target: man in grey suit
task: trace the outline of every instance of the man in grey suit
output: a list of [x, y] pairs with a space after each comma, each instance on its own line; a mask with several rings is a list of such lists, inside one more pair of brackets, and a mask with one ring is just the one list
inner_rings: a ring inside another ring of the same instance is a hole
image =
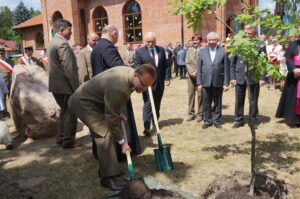
[[73, 148], [78, 147], [81, 145], [75, 142], [75, 137], [77, 125], [77, 119], [75, 115], [69, 111], [68, 102], [70, 97], [79, 86], [78, 73], [77, 65], [75, 56], [71, 48], [68, 43], [72, 33], [72, 24], [66, 20], [60, 19], [55, 22], [54, 26], [56, 33], [54, 37], [49, 44], [47, 51], [48, 52], [49, 68], [49, 92], [52, 92], [55, 99], [57, 103], [61, 108], [60, 115], [60, 128], [57, 137], [56, 141], [57, 145], [61, 145], [64, 149], [69, 148]]
[[120, 128], [120, 124], [121, 120], [126, 120], [122, 114], [122, 110], [130, 98], [131, 93], [134, 91], [140, 93], [147, 90], [147, 88], [153, 84], [156, 78], [156, 73], [154, 67], [148, 64], [145, 64], [134, 70], [132, 67], [114, 67], [103, 72], [96, 76], [86, 83], [81, 85], [71, 97], [69, 103], [71, 109], [80, 119], [83, 123], [89, 127], [97, 145], [97, 150], [99, 166], [99, 176], [101, 179], [101, 185], [114, 190], [119, 190], [125, 187], [114, 178], [120, 174], [115, 147], [115, 143], [118, 143], [121, 147], [124, 154], [128, 151], [131, 151], [131, 147], [126, 143]]
[[125, 64], [126, 65], [130, 67], [133, 67], [134, 65], [135, 51], [133, 49], [132, 43], [128, 43], [127, 46], [127, 47], [122, 57], [123, 61]]
[[[247, 63], [243, 63], [243, 58], [239, 56], [236, 56], [231, 59], [230, 72], [230, 83], [235, 86], [235, 123], [233, 128], [239, 128], [244, 126], [244, 108], [246, 92], [247, 84], [250, 88], [251, 96], [249, 93], [249, 102], [253, 107], [252, 115], [254, 126], [256, 129], [258, 125], [258, 112], [259, 114], [258, 105], [258, 100], [260, 88], [262, 86], [265, 84], [264, 75], [262, 75], [259, 81], [255, 81], [252, 76], [254, 75], [256, 69], [247, 70]], [[245, 36], [250, 38], [254, 38], [256, 34], [255, 28], [250, 25], [246, 25], [244, 28]], [[264, 52], [266, 55], [266, 49], [264, 44], [260, 40], [257, 44], [257, 49], [259, 53]]]
[[97, 43], [99, 39], [99, 37], [95, 32], [91, 32], [87, 37], [87, 41], [88, 43], [86, 47], [81, 50], [76, 58], [77, 58], [77, 62], [79, 77], [79, 83], [81, 84], [86, 81], [90, 80], [92, 77], [91, 55], [91, 53], [94, 47]]
[[[197, 66], [197, 80], [198, 90], [201, 91], [203, 90], [203, 109], [204, 123], [202, 128], [205, 129], [213, 125], [217, 128], [221, 128], [222, 100], [223, 90], [224, 92], [228, 91], [229, 77], [230, 75], [229, 62], [227, 54], [223, 48], [217, 45], [219, 38], [216, 32], [210, 32], [207, 36], [207, 40], [209, 45], [208, 48], [202, 49], [200, 52], [198, 61]], [[212, 102], [214, 102], [215, 106], [214, 116], [212, 118]]]

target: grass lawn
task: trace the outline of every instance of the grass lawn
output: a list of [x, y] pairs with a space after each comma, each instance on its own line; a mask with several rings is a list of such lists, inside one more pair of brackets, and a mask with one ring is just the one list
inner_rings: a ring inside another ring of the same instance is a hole
[[[138, 177], [145, 176], [150, 174], [160, 181], [169, 184], [175, 184], [183, 190], [191, 193], [195, 196], [200, 198], [208, 186], [219, 175], [229, 175], [235, 171], [250, 172], [250, 160], [251, 134], [248, 125], [238, 129], [232, 129], [234, 122], [234, 88], [230, 87], [229, 91], [223, 95], [223, 106], [222, 129], [217, 129], [213, 127], [203, 130], [197, 121], [186, 122], [187, 114], [187, 84], [186, 80], [173, 79], [171, 85], [165, 89], [161, 110], [160, 124], [163, 141], [171, 146], [171, 152], [175, 168], [172, 172], [160, 173], [156, 171], [153, 148], [157, 148], [157, 141], [155, 136], [151, 138], [143, 136], [142, 107], [143, 103], [141, 95], [134, 93], [132, 99], [136, 121], [143, 151], [142, 155], [133, 159], [135, 170]], [[55, 145], [55, 137], [41, 140], [25, 140], [17, 139], [15, 144], [16, 148], [12, 151], [6, 151], [2, 144], [0, 150], [0, 198], [25, 198], [29, 196], [36, 198], [75, 199], [84, 199], [101, 198], [110, 191], [101, 187], [97, 173], [98, 164], [91, 154], [91, 143], [87, 128], [79, 124], [77, 138], [84, 143], [83, 147], [70, 150], [63, 150]], [[260, 117], [262, 122], [257, 131], [257, 139], [258, 165], [259, 171], [286, 181], [296, 187], [292, 198], [300, 198], [300, 129], [291, 129], [279, 119], [274, 118], [281, 92], [279, 90], [269, 91], [265, 87], [261, 89], [259, 101]], [[246, 98], [245, 112], [248, 113], [248, 102]], [[126, 163], [120, 166], [126, 171]], [[11, 131], [14, 127], [9, 120]]]

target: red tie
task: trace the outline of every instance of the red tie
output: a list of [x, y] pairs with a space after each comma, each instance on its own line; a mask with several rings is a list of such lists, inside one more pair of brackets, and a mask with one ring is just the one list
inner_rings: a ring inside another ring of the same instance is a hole
[[154, 53], [154, 49], [151, 49], [150, 52], [151, 52], [151, 56], [155, 65], [156, 65], [155, 54]]

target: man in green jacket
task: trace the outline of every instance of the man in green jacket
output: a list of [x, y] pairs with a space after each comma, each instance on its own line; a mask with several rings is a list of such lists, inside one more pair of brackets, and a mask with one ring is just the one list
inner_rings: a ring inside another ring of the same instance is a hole
[[78, 70], [75, 56], [71, 48], [68, 43], [72, 33], [72, 25], [68, 20], [58, 19], [54, 25], [56, 33], [49, 45], [47, 49], [49, 65], [49, 92], [52, 92], [55, 99], [57, 103], [61, 108], [60, 117], [60, 128], [57, 137], [56, 141], [57, 145], [62, 145], [63, 149], [69, 148], [73, 148], [78, 147], [81, 145], [75, 142], [75, 138], [77, 123], [77, 119], [75, 115], [68, 110], [68, 101], [70, 97], [78, 87], [79, 83]]
[[95, 139], [99, 164], [99, 177], [101, 177], [101, 185], [108, 188], [115, 190], [123, 189], [123, 185], [114, 178], [120, 174], [118, 168], [118, 163], [115, 150], [115, 143], [118, 142], [121, 146], [124, 154], [131, 149], [124, 139], [120, 127], [120, 120], [127, 120], [121, 113], [122, 109], [126, 104], [130, 98], [131, 93], [135, 91], [139, 93], [146, 91], [148, 87], [152, 85], [156, 78], [156, 72], [154, 67], [148, 64], [144, 64], [134, 70], [132, 67], [114, 67], [103, 72], [96, 76], [86, 83], [81, 85], [71, 97], [69, 101], [69, 106], [71, 110], [84, 124], [88, 126]]

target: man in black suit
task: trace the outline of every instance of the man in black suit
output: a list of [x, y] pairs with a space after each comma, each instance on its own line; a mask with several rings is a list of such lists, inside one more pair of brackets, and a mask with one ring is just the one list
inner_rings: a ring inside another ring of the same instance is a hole
[[98, 41], [91, 54], [91, 61], [93, 76], [97, 75], [105, 70], [115, 66], [125, 66], [121, 57], [118, 51], [114, 45], [117, 43], [119, 34], [118, 30], [115, 26], [111, 25], [106, 25], [102, 30], [102, 35], [100, 40]]
[[[228, 91], [228, 87], [230, 75], [229, 70], [229, 62], [227, 54], [223, 48], [217, 45], [219, 38], [216, 32], [210, 32], [207, 36], [209, 46], [207, 48], [200, 50], [199, 58], [197, 64], [197, 80], [198, 90], [201, 91], [203, 90], [203, 115], [204, 123], [202, 127], [204, 130], [213, 124], [217, 128], [221, 128], [222, 100], [223, 90], [224, 92]], [[212, 119], [212, 101], [215, 105], [214, 115]]]
[[[264, 76], [261, 76], [259, 82], [254, 80], [253, 76], [255, 72], [255, 69], [247, 70], [247, 63], [244, 62], [242, 57], [238, 56], [234, 56], [231, 60], [230, 69], [230, 83], [235, 86], [235, 123], [233, 128], [238, 128], [244, 126], [244, 108], [246, 91], [247, 85], [250, 85], [250, 90], [249, 99], [249, 103], [252, 104], [253, 109], [251, 114], [253, 119], [254, 127], [257, 128], [258, 122], [258, 112], [259, 114], [258, 105], [258, 100], [260, 88], [261, 86], [265, 85]], [[244, 28], [245, 36], [249, 38], [254, 38], [256, 34], [255, 28], [250, 25], [246, 25]], [[259, 53], [264, 52], [266, 55], [266, 49], [264, 44], [263, 46], [263, 42], [259, 41], [257, 45], [257, 49]]]
[[[152, 89], [155, 107], [158, 119], [160, 115], [160, 111], [161, 101], [163, 96], [165, 84], [165, 82], [168, 87], [170, 84], [170, 80], [171, 74], [170, 67], [167, 63], [165, 52], [164, 48], [156, 45], [156, 36], [153, 32], [149, 32], [144, 35], [145, 46], [137, 51], [134, 63], [136, 68], [143, 64], [150, 64], [154, 66], [156, 70], [157, 78], [155, 83], [153, 84]], [[149, 97], [148, 91], [144, 92], [143, 93], [144, 106], [143, 109], [144, 131], [144, 135], [151, 135], [151, 131], [150, 129], [151, 123], [153, 119]]]

